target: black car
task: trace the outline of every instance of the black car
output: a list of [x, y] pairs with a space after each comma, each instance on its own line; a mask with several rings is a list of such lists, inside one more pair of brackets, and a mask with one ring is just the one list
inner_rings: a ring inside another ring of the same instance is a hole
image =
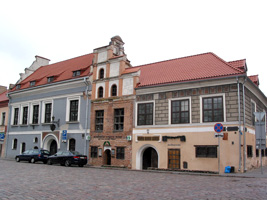
[[42, 161], [44, 164], [47, 163], [47, 159], [49, 155], [50, 157], [50, 152], [46, 150], [40, 149], [33, 149], [31, 150], [27, 150], [22, 153], [23, 154], [16, 155], [15, 160], [18, 162], [23, 161], [27, 161], [31, 163], [34, 163], [38, 161]]
[[47, 164], [51, 165], [54, 164], [59, 164], [63, 166], [65, 165], [67, 167], [71, 166], [73, 163], [73, 165], [77, 165], [80, 167], [82, 167], [87, 164], [87, 156], [80, 153], [76, 151], [60, 151], [55, 154], [51, 156], [48, 157]]

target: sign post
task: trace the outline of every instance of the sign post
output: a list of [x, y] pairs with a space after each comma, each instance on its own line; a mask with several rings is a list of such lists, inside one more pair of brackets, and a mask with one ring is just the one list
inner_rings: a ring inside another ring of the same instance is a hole
[[221, 123], [217, 123], [214, 125], [215, 137], [218, 137], [218, 172], [220, 175], [220, 137], [223, 137], [223, 132], [222, 134], [223, 129], [223, 125]]
[[263, 174], [262, 163], [262, 149], [265, 149], [266, 147], [266, 138], [265, 125], [265, 121], [262, 121], [265, 115], [265, 112], [254, 112], [254, 114], [257, 120], [255, 123], [255, 127], [256, 143], [256, 149], [258, 149], [260, 150], [260, 154], [261, 170], [261, 174]]

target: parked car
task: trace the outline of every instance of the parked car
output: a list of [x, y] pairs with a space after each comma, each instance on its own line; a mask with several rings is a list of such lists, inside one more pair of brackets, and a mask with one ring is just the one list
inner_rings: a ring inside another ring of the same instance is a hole
[[18, 162], [23, 161], [27, 161], [31, 163], [34, 163], [38, 161], [42, 161], [45, 165], [47, 163], [47, 159], [49, 155], [50, 157], [50, 152], [48, 150], [38, 149], [30, 149], [32, 150], [27, 150], [22, 153], [23, 154], [16, 155], [15, 160]]
[[67, 167], [71, 166], [72, 164], [74, 165], [78, 165], [79, 167], [83, 167], [86, 163], [87, 165], [87, 156], [80, 153], [76, 151], [60, 151], [55, 154], [51, 156], [48, 157], [47, 164], [51, 165], [54, 164], [59, 164], [63, 166], [65, 165]]

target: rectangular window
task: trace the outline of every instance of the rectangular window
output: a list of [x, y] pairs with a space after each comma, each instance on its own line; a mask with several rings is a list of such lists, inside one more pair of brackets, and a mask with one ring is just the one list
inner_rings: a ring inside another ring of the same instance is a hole
[[52, 103], [46, 103], [45, 106], [45, 121], [43, 122], [48, 123], [52, 122], [51, 121], [51, 119], [52, 115], [51, 117], [52, 111]]
[[189, 123], [189, 100], [176, 100], [171, 102], [171, 122], [172, 124]]
[[1, 121], [1, 125], [4, 126], [5, 124], [6, 113], [4, 112], [2, 112]]
[[256, 157], [259, 157], [259, 149], [256, 149]]
[[81, 72], [80, 70], [76, 70], [78, 71], [73, 71], [73, 77], [80, 76]]
[[69, 121], [78, 121], [78, 112], [79, 100], [71, 100], [70, 103], [70, 112]]
[[39, 105], [34, 105], [33, 108], [33, 113], [32, 124], [38, 124], [39, 120]]
[[124, 159], [125, 152], [125, 148], [123, 147], [117, 147], [116, 150], [116, 158], [119, 159]]
[[169, 149], [168, 152], [168, 168], [171, 169], [180, 169], [180, 149]]
[[95, 130], [98, 131], [103, 131], [104, 117], [104, 110], [98, 110], [100, 111], [96, 111], [95, 122]]
[[137, 114], [138, 116], [137, 121], [137, 125], [153, 125], [153, 103], [141, 103], [139, 104], [138, 105], [138, 110]]
[[98, 147], [96, 147], [92, 146], [91, 149], [91, 158], [97, 158]]
[[48, 84], [49, 83], [54, 81], [54, 76], [49, 77], [47, 79]]
[[253, 102], [251, 102], [251, 117], [252, 125], [255, 126], [255, 117], [254, 112], [256, 112], [256, 104]]
[[217, 158], [217, 146], [196, 146], [196, 157], [201, 158]]
[[117, 131], [123, 131], [124, 125], [124, 110], [123, 108], [121, 109], [115, 109], [114, 112], [114, 130]]
[[203, 122], [220, 122], [224, 121], [223, 108], [223, 97], [207, 97], [209, 98], [204, 98], [202, 99], [203, 103]]
[[30, 86], [35, 86], [36, 82], [37, 81], [31, 81], [30, 84]]
[[28, 121], [28, 106], [24, 106], [26, 107], [23, 107], [22, 123], [24, 125], [26, 125]]
[[15, 107], [14, 112], [13, 125], [18, 125], [19, 109], [20, 108], [16, 108]]
[[253, 149], [251, 145], [247, 145], [247, 157], [253, 157], [253, 150], [251, 149]]

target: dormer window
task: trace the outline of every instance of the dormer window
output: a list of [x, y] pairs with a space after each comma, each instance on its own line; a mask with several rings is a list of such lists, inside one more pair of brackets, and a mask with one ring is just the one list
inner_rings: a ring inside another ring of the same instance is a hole
[[36, 82], [37, 81], [31, 81], [30, 84], [30, 86], [35, 86]]
[[76, 70], [78, 71], [73, 71], [73, 77], [80, 76], [81, 72], [80, 70]]
[[21, 85], [19, 83], [17, 86], [16, 84], [16, 89], [20, 89], [21, 87]]
[[103, 87], [99, 87], [98, 92], [98, 98], [103, 98]]
[[48, 77], [47, 80], [48, 83], [53, 82], [54, 78], [54, 76], [50, 76], [52, 77]]
[[117, 96], [117, 85], [112, 85], [111, 90], [111, 96]]
[[99, 71], [99, 79], [103, 79], [104, 77], [104, 69], [102, 67]]

